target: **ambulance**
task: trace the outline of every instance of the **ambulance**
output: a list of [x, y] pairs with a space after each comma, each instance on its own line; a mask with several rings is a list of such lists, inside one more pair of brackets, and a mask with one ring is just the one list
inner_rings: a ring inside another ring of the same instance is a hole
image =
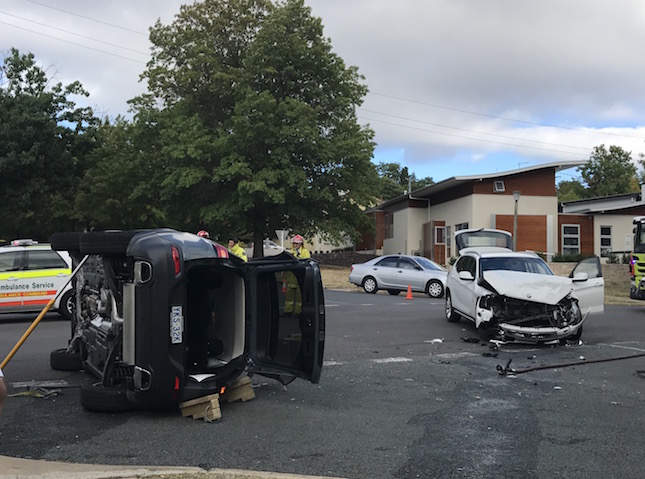
[[0, 313], [23, 313], [40, 312], [57, 293], [59, 289], [64, 288], [63, 292], [50, 310], [57, 312], [67, 319], [72, 319], [73, 293], [71, 284], [67, 284], [71, 274], [71, 259], [68, 253], [64, 251], [55, 251], [47, 244], [40, 244], [30, 239], [11, 240], [10, 245], [0, 247]]

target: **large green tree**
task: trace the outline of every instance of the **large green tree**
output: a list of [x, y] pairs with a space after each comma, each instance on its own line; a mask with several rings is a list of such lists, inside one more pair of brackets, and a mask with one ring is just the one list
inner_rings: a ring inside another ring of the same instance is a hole
[[4, 198], [0, 213], [0, 235], [11, 238], [19, 236], [46, 239], [53, 231], [74, 228], [73, 209], [75, 188], [87, 167], [87, 155], [95, 146], [94, 134], [97, 121], [90, 108], [77, 108], [72, 96], [87, 96], [86, 92], [77, 81], [65, 86], [60, 83], [53, 84], [41, 67], [37, 65], [33, 54], [22, 54], [16, 49], [12, 49], [4, 58], [0, 78], [0, 190]]
[[631, 154], [618, 146], [612, 145], [607, 149], [603, 144], [594, 148], [589, 161], [579, 168], [582, 177], [587, 186], [587, 197], [595, 197], [629, 193], [639, 190], [636, 174], [636, 167], [632, 161]]
[[260, 0], [206, 0], [182, 8], [171, 25], [156, 24], [151, 30], [153, 56], [142, 77], [148, 80], [150, 95], [133, 100], [138, 128], [154, 129], [157, 133], [146, 150], [155, 152], [147, 157], [155, 183], [159, 185], [158, 198], [167, 208], [169, 222], [195, 228], [206, 226], [222, 236], [232, 233], [252, 235], [260, 255], [262, 239], [277, 229], [287, 229], [309, 236], [319, 233], [337, 241], [346, 235], [357, 237], [368, 221], [361, 208], [372, 204], [377, 177], [374, 165], [370, 161], [374, 147], [371, 129], [358, 125], [355, 112], [367, 91], [355, 67], [347, 67], [339, 56], [333, 53], [330, 41], [324, 37], [322, 24], [300, 0], [289, 0], [276, 4]]

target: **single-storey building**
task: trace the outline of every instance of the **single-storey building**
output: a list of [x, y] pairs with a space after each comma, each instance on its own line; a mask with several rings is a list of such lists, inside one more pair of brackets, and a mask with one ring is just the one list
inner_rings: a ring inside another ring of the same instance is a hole
[[365, 237], [356, 249], [373, 251], [378, 254], [402, 253], [425, 256], [445, 265], [455, 256], [454, 231], [467, 228], [495, 228], [517, 233], [515, 238], [517, 250], [530, 250], [543, 253], [550, 259], [554, 254], [593, 254], [606, 256], [610, 252], [626, 252], [631, 249], [632, 216], [645, 215], [645, 205], [642, 193], [606, 198], [559, 203], [556, 194], [556, 172], [584, 165], [587, 161], [567, 162], [550, 163], [490, 174], [452, 177], [437, 183], [387, 201], [365, 212], [374, 219], [377, 235]]

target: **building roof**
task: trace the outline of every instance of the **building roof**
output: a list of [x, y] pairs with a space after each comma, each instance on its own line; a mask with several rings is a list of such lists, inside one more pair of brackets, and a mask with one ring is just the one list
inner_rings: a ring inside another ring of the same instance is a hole
[[563, 170], [577, 167], [587, 163], [588, 159], [583, 161], [567, 161], [544, 163], [508, 171], [474, 175], [462, 176], [454, 176], [417, 190], [413, 191], [410, 195], [406, 194], [386, 201], [371, 209], [378, 210], [408, 199], [428, 199], [431, 195], [463, 185], [471, 182], [489, 179], [502, 178], [514, 175], [530, 172], [548, 169], [553, 169], [557, 172]]

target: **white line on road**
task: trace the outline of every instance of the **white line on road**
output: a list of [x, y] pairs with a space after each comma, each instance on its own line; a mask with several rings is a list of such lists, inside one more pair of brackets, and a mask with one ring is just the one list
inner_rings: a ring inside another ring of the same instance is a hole
[[412, 362], [413, 360], [409, 358], [397, 357], [392, 357], [388, 358], [376, 359], [371, 360], [376, 363], [389, 363], [408, 362]]

